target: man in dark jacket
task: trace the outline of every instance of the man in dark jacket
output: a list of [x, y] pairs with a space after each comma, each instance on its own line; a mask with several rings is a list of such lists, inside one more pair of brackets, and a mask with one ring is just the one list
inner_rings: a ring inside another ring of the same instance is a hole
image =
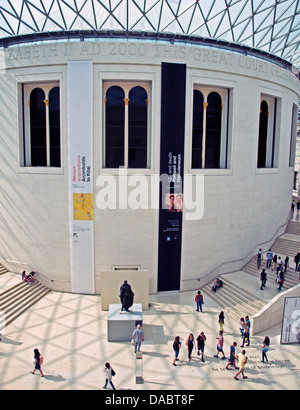
[[260, 280], [261, 278], [261, 286], [260, 288], [261, 290], [266, 286], [267, 276], [265, 269], [262, 269], [261, 275]]

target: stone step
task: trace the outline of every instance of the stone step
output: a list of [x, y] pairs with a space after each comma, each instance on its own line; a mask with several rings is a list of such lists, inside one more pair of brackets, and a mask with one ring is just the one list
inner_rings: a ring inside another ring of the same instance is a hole
[[52, 291], [49, 289], [44, 287], [44, 288], [39, 290], [36, 294], [33, 295], [20, 305], [16, 309], [12, 311], [7, 315], [6, 316], [6, 327], [10, 324], [24, 313], [29, 310], [29, 308], [33, 306], [35, 304], [45, 296]]
[[[285, 274], [285, 287], [290, 288], [299, 284], [299, 273], [295, 272], [292, 268], [288, 268]], [[244, 272], [257, 278], [258, 279], [260, 279], [260, 273], [263, 267], [264, 268], [265, 268], [265, 264], [263, 260], [261, 267], [260, 269], [257, 269], [256, 261], [251, 261], [241, 270]], [[276, 271], [270, 269], [266, 269], [267, 274], [268, 278], [268, 282], [271, 283], [273, 278], [274, 279], [274, 283], [277, 276]]]
[[[211, 285], [207, 285], [202, 288], [203, 293], [208, 296], [218, 304], [223, 310], [227, 312], [233, 317], [238, 320], [243, 316], [247, 315], [250, 316], [255, 314], [265, 306], [267, 302], [251, 292], [235, 283], [225, 275], [219, 277], [223, 280], [224, 286], [215, 293], [211, 291]], [[289, 266], [285, 274], [285, 279], [282, 290], [286, 290], [298, 284], [299, 284], [299, 273], [294, 271], [294, 264], [293, 259], [297, 252], [300, 251], [300, 242], [284, 238], [278, 238], [271, 247], [272, 251], [284, 260], [286, 256], [289, 256]], [[243, 267], [242, 272], [246, 275], [250, 275], [256, 278], [260, 287], [260, 273], [263, 268], [266, 268], [266, 256], [261, 263], [260, 269], [257, 268], [257, 260], [253, 258]], [[274, 297], [277, 293], [278, 285], [276, 281], [277, 275], [276, 270], [266, 269], [268, 278], [267, 283], [267, 287], [274, 290]], [[286, 232], [295, 235], [300, 235], [300, 224], [296, 222], [289, 222]]]
[[290, 221], [287, 227], [286, 232], [288, 234], [299, 235], [300, 237], [300, 226], [299, 222], [296, 222]]
[[294, 256], [300, 251], [300, 243], [297, 241], [290, 240], [282, 238], [278, 238], [273, 245], [271, 249], [274, 254], [277, 254], [283, 258], [283, 261], [287, 255], [290, 259], [290, 262], [293, 261]]
[[20, 277], [20, 283], [14, 285], [9, 288], [0, 294], [0, 311], [5, 314], [5, 326], [7, 326], [25, 312], [47, 294], [51, 291], [51, 290], [40, 283], [41, 282], [35, 281], [32, 285], [25, 282], [22, 282]]
[[222, 293], [220, 292], [217, 294], [211, 291], [209, 287], [208, 286], [204, 286], [201, 290], [203, 294], [207, 296], [217, 303], [225, 312], [227, 312], [237, 320], [241, 317], [239, 313], [235, 310], [237, 309], [232, 309], [228, 303], [227, 299], [223, 297]]
[[8, 272], [6, 268], [1, 264], [0, 265], [0, 275], [2, 275], [6, 273], [7, 272]]
[[217, 292], [213, 292], [210, 285], [207, 285], [202, 288], [203, 293], [209, 297], [213, 300], [227, 312], [237, 320], [241, 317], [246, 315], [251, 316], [258, 312], [261, 308], [265, 306], [266, 302], [250, 292], [243, 288], [237, 285], [226, 277], [226, 274], [224, 277], [220, 276], [223, 281], [223, 287], [217, 290]]

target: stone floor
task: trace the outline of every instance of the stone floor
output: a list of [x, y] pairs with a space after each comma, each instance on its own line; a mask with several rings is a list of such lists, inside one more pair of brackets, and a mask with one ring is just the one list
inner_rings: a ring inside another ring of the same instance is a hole
[[[136, 359], [130, 342], [107, 342], [107, 311], [101, 311], [100, 296], [92, 296], [51, 292], [24, 314], [6, 328], [0, 344], [0, 390], [18, 389], [23, 390], [83, 390], [102, 389], [104, 379], [103, 368], [106, 361], [111, 363], [117, 374], [113, 380], [117, 390], [145, 390], [166, 391], [238, 389], [253, 390], [279, 390], [300, 389], [300, 345], [280, 345], [281, 326], [277, 326], [251, 338], [251, 346], [246, 348], [248, 359], [246, 370], [247, 380], [234, 381], [235, 370], [224, 370], [227, 361], [215, 358], [218, 330], [218, 315], [221, 309], [213, 300], [206, 296], [203, 314], [196, 312], [194, 300], [195, 292], [169, 293], [150, 296], [150, 309], [144, 312], [144, 327], [145, 340], [142, 346], [143, 384], [136, 384]], [[193, 351], [192, 361], [188, 362], [185, 341], [190, 332], [196, 336], [203, 330], [207, 338], [204, 364]], [[238, 323], [227, 314], [225, 321], [225, 354], [229, 356], [229, 348], [234, 340], [238, 343], [237, 353], [241, 352]], [[34, 348], [38, 348], [44, 357], [43, 371], [46, 377], [31, 374]], [[258, 346], [266, 334], [271, 340], [268, 364], [261, 363], [261, 351]], [[172, 366], [173, 356], [172, 343], [177, 334], [182, 339], [182, 346], [177, 367]], [[3, 290], [21, 279], [18, 275], [8, 273], [0, 277], [0, 286]], [[260, 282], [252, 277], [247, 286], [256, 290]], [[236, 275], [236, 280], [240, 279], [239, 272], [230, 275]]]

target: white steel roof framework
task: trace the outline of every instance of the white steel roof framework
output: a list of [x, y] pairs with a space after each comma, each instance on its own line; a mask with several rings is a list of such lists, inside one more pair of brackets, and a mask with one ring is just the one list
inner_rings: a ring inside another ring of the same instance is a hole
[[89, 30], [93, 31], [110, 30], [132, 32], [170, 33], [191, 36], [197, 36], [242, 45], [269, 53], [287, 61], [300, 68], [300, 0], [125, 0], [0, 0], [0, 39], [8, 38], [14, 36], [24, 36], [28, 34], [75, 30]]

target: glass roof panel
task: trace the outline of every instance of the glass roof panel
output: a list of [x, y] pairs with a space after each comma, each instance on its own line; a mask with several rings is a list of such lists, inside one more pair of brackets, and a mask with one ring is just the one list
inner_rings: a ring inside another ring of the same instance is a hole
[[257, 48], [276, 55], [299, 66], [300, 42], [299, 38], [300, 22], [300, 0], [140, 0], [0, 0], [0, 39], [18, 35], [65, 30], [106, 30], [161, 32], [207, 37]]

